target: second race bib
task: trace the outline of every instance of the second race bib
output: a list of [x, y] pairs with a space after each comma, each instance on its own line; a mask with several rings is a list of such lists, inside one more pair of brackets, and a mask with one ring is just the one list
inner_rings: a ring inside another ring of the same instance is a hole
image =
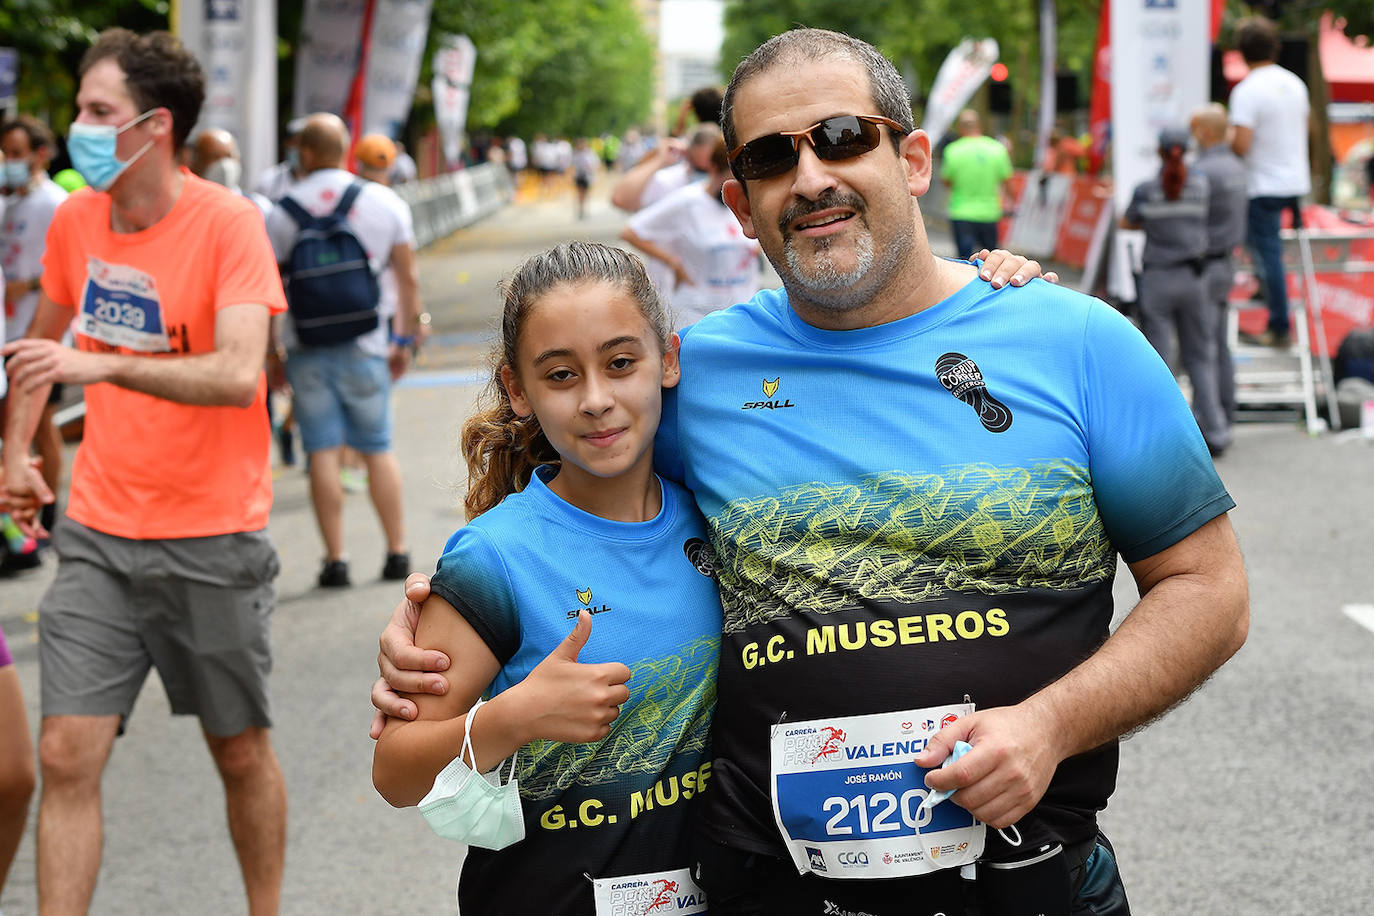
[[672, 871], [593, 880], [596, 916], [696, 916], [708, 913], [706, 897], [692, 878], [690, 870], [686, 868]]
[[797, 870], [834, 878], [892, 878], [918, 875], [973, 862], [983, 853], [986, 827], [965, 810], [948, 801], [931, 809], [919, 808], [928, 793], [924, 780], [927, 770], [916, 766], [912, 759], [942, 726], [974, 711], [972, 704], [953, 704], [919, 710], [786, 723], [773, 727], [770, 742], [772, 798], [775, 818]]

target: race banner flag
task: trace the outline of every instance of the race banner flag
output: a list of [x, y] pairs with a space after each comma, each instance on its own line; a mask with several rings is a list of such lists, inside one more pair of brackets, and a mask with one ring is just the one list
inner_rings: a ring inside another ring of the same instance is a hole
[[171, 9], [173, 29], [183, 44], [197, 56], [206, 73], [205, 99], [197, 129], [211, 127], [227, 129], [238, 140], [244, 175], [258, 175], [277, 160], [276, 106], [277, 102], [277, 0], [181, 0]]
[[367, 132], [398, 138], [409, 115], [426, 41], [432, 5], [431, 0], [307, 0], [302, 22], [297, 64], [294, 114], [298, 117], [321, 111], [339, 113], [348, 124], [354, 141]]
[[410, 114], [427, 39], [432, 5], [431, 0], [375, 0], [367, 50], [365, 89], [360, 120], [361, 134], [380, 133], [392, 138], [399, 137]]
[[939, 70], [929, 95], [923, 119], [918, 126], [927, 133], [933, 145], [938, 143], [953, 123], [959, 112], [988, 77], [992, 66], [999, 57], [998, 42], [990, 38], [978, 40], [966, 38], [946, 57]]
[[461, 152], [463, 131], [465, 125], [477, 50], [467, 35], [445, 36], [434, 57], [432, 91], [436, 120], [446, 163], [451, 169], [458, 164]]
[[306, 0], [296, 54], [296, 66], [292, 116], [299, 118], [315, 112], [329, 112], [341, 114], [344, 110], [357, 73], [362, 49], [360, 38], [363, 30], [365, 8], [371, 0]]

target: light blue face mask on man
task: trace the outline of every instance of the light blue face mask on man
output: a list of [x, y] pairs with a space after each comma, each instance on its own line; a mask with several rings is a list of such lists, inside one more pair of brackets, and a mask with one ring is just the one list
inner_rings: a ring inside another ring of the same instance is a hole
[[30, 180], [30, 163], [25, 160], [13, 159], [3, 163], [3, 181], [5, 186], [13, 191], [26, 187]]
[[[471, 727], [473, 716], [484, 701], [478, 701], [467, 714], [464, 721], [464, 739], [459, 755], [436, 776], [432, 789], [419, 803], [421, 813], [433, 831], [440, 836], [486, 849], [501, 850], [525, 838], [525, 824], [518, 789], [518, 781], [514, 777], [517, 755], [512, 755], [510, 771], [505, 784], [501, 784], [499, 769], [490, 774], [475, 773], [476, 759], [471, 740]], [[465, 755], [473, 762], [470, 768], [464, 761]]]
[[98, 125], [74, 122], [71, 126], [68, 138], [68, 152], [73, 165], [92, 188], [99, 191], [107, 191], [125, 170], [152, 146], [151, 139], [127, 161], [118, 160], [115, 152], [118, 134], [150, 117], [158, 108], [147, 111], [117, 128], [112, 125]]

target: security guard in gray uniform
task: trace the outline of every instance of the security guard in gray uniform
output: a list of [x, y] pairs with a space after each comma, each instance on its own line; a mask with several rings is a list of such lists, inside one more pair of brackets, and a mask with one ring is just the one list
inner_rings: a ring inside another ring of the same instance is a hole
[[1193, 164], [1194, 171], [1205, 176], [1209, 183], [1206, 266], [1204, 276], [1207, 300], [1213, 307], [1217, 361], [1218, 392], [1223, 415], [1229, 423], [1234, 421], [1236, 407], [1234, 366], [1229, 346], [1227, 330], [1228, 307], [1227, 298], [1233, 283], [1233, 250], [1245, 242], [1248, 199], [1246, 166], [1232, 150], [1227, 138], [1228, 122], [1226, 109], [1221, 104], [1211, 103], [1195, 110], [1190, 120], [1190, 130], [1200, 152]]
[[1137, 186], [1121, 223], [1124, 228], [1144, 230], [1146, 239], [1139, 299], [1141, 330], [1168, 365], [1174, 365], [1176, 332], [1182, 363], [1193, 387], [1193, 412], [1212, 455], [1220, 455], [1231, 442], [1231, 430], [1220, 403], [1216, 348], [1216, 325], [1204, 281], [1207, 247], [1208, 181], [1199, 173], [1190, 173], [1183, 157], [1189, 142], [1188, 130], [1169, 127], [1161, 132], [1158, 144], [1162, 163], [1160, 174]]

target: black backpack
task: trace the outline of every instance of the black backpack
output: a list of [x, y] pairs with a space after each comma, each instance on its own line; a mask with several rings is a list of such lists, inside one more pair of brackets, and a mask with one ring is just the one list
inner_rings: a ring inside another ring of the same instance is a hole
[[355, 181], [346, 190], [332, 212], [318, 217], [311, 214], [290, 197], [284, 197], [278, 204], [297, 224], [299, 231], [283, 272], [286, 296], [299, 340], [304, 346], [324, 346], [346, 342], [378, 328], [380, 291], [378, 280], [371, 268], [366, 250], [347, 223], [347, 215], [363, 186], [362, 181]]

